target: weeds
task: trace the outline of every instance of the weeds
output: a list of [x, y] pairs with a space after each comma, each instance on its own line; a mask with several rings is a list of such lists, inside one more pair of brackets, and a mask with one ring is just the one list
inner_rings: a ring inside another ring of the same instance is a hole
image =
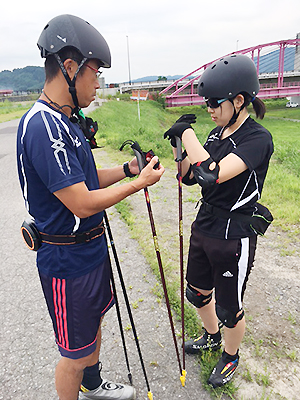
[[265, 366], [264, 369], [265, 373], [256, 373], [255, 376], [255, 381], [258, 382], [256, 383], [265, 387], [268, 387], [270, 383], [270, 374], [271, 373], [267, 372], [267, 366]]

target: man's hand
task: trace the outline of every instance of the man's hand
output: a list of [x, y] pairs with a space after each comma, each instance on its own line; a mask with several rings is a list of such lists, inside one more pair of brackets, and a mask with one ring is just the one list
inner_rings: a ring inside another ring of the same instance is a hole
[[158, 162], [158, 157], [154, 156], [150, 161], [142, 170], [137, 180], [136, 179], [136, 184], [138, 181], [141, 186], [141, 188], [144, 188], [152, 185], [159, 181], [161, 177], [164, 172], [164, 168], [160, 163], [156, 169], [154, 169], [155, 164]]
[[183, 122], [178, 122], [180, 123], [175, 123], [169, 130], [164, 133], [164, 139], [169, 139], [173, 147], [177, 147], [176, 144], [176, 137], [179, 137], [181, 141], [183, 132], [187, 129], [192, 129], [191, 125], [189, 123]]

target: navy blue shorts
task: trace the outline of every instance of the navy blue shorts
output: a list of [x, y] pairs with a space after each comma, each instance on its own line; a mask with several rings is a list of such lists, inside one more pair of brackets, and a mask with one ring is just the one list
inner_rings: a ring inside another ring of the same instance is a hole
[[97, 336], [101, 317], [114, 305], [114, 299], [110, 284], [110, 261], [108, 257], [103, 264], [89, 273], [80, 277], [67, 279], [61, 279], [44, 275], [39, 273], [44, 294], [52, 321], [57, 344], [61, 355], [73, 359], [78, 359], [89, 355], [96, 350]]
[[197, 225], [193, 222], [192, 229], [192, 234], [190, 240], [190, 244], [186, 278], [189, 284], [199, 289], [206, 290], [210, 290], [215, 289], [215, 297], [216, 301], [222, 308], [236, 312], [242, 309], [242, 303], [247, 281], [253, 265], [257, 240], [257, 236], [253, 236], [239, 239], [220, 239], [208, 237], [204, 235], [197, 229]]

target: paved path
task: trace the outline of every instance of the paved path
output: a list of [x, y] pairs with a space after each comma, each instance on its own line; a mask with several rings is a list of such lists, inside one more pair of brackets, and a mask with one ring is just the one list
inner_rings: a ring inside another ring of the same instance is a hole
[[[55, 344], [50, 320], [43, 297], [35, 264], [35, 253], [28, 250], [22, 241], [19, 229], [26, 214], [17, 176], [15, 152], [15, 142], [18, 120], [0, 124], [0, 202], [2, 209], [0, 216], [0, 224], [2, 231], [0, 238], [0, 257], [1, 261], [0, 276], [1, 281], [0, 302], [0, 379], [1, 385], [0, 400], [53, 400], [57, 398], [54, 386], [54, 371], [59, 355]], [[209, 395], [200, 388], [198, 366], [194, 366], [194, 359], [188, 356], [186, 368], [188, 372], [186, 388], [181, 387], [175, 353], [165, 305], [159, 305], [151, 289], [155, 286], [156, 282], [135, 241], [129, 238], [127, 228], [120, 219], [112, 207], [108, 213], [130, 300], [139, 306], [132, 310], [151, 389], [155, 400], [191, 399], [195, 400], [208, 399]], [[127, 382], [127, 371], [120, 338], [115, 309], [111, 309], [104, 321], [102, 353], [103, 375], [112, 380]], [[140, 365], [131, 330], [126, 330], [126, 338], [134, 384], [137, 389], [138, 399], [147, 399], [147, 389]], [[129, 324], [125, 308], [122, 306], [123, 323], [126, 328]], [[118, 298], [122, 299], [121, 291]]]

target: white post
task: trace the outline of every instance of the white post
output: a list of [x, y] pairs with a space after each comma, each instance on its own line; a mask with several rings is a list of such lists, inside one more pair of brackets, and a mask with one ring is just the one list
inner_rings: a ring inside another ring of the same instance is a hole
[[140, 107], [139, 103], [140, 95], [140, 91], [138, 90], [137, 102], [138, 110], [138, 118], [140, 122]]

